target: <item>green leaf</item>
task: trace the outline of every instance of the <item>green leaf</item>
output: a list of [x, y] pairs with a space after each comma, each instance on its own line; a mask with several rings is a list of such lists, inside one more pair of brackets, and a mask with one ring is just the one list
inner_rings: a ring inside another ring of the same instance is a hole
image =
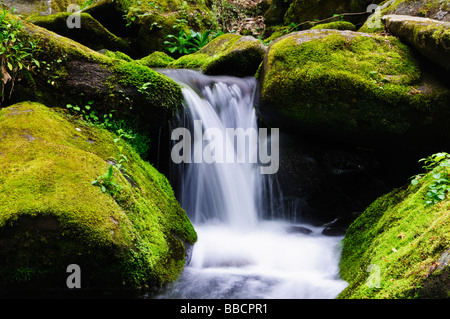
[[436, 173], [432, 175], [435, 179], [440, 179], [441, 178], [441, 174], [440, 173]]
[[112, 164], [109, 168], [109, 169], [107, 173], [106, 178], [107, 180], [111, 180], [113, 176], [114, 172], [113, 171], [113, 166]]

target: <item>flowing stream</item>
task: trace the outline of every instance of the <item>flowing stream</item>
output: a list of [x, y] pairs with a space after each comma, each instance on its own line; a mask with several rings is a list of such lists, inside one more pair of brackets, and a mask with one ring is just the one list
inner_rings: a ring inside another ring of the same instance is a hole
[[[183, 153], [191, 162], [176, 165], [176, 187], [179, 201], [191, 219], [198, 234], [198, 240], [193, 249], [191, 258], [180, 278], [159, 294], [156, 298], [284, 298], [334, 298], [348, 285], [338, 277], [339, 248], [342, 237], [327, 237], [321, 234], [322, 228], [304, 224], [299, 220], [282, 218], [285, 216], [294, 216], [296, 212], [288, 213], [282, 203], [282, 195], [276, 184], [276, 174], [261, 174], [260, 165], [251, 162], [250, 158], [256, 149], [251, 147], [251, 141], [247, 141], [245, 163], [238, 163], [239, 154], [238, 143], [225, 143], [236, 140], [226, 128], [258, 129], [254, 105], [256, 82], [254, 78], [240, 78], [221, 76], [207, 76], [192, 70], [158, 70], [181, 84], [185, 102], [185, 112], [181, 114], [177, 125], [187, 129], [191, 134], [191, 154]], [[205, 149], [210, 141], [218, 139], [221, 134], [225, 141], [210, 152], [216, 156], [214, 161], [199, 157], [199, 150]], [[221, 155], [233, 162], [217, 163]], [[208, 129], [214, 129], [214, 138], [204, 132]]]

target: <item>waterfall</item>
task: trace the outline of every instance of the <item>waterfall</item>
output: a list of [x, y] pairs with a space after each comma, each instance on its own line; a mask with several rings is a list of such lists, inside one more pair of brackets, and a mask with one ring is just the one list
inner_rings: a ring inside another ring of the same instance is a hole
[[[191, 261], [178, 281], [169, 287], [157, 298], [334, 298], [347, 284], [338, 278], [339, 243], [343, 238], [335, 237], [326, 237], [320, 234], [321, 229], [308, 225], [309, 234], [288, 231], [293, 225], [291, 220], [283, 220], [281, 216], [286, 216], [276, 181], [276, 174], [261, 174], [261, 165], [249, 159], [256, 158], [265, 143], [253, 145], [255, 141], [249, 135], [243, 150], [232, 133], [238, 128], [248, 132], [259, 132], [254, 106], [254, 97], [257, 84], [254, 78], [241, 78], [222, 76], [207, 76], [192, 70], [165, 70], [158, 70], [181, 84], [185, 102], [184, 109], [175, 126], [184, 128], [189, 132], [190, 140], [182, 140], [179, 135], [171, 136], [181, 146], [185, 146], [181, 155], [180, 148], [176, 148], [175, 155], [183, 156], [184, 163], [176, 164], [177, 188], [179, 201], [193, 223], [198, 235], [198, 241], [194, 247]], [[211, 141], [217, 142], [222, 137], [222, 141], [209, 148]], [[205, 153], [214, 157], [215, 161], [205, 158]], [[273, 142], [270, 154], [276, 154]], [[271, 144], [267, 140], [259, 140]]]

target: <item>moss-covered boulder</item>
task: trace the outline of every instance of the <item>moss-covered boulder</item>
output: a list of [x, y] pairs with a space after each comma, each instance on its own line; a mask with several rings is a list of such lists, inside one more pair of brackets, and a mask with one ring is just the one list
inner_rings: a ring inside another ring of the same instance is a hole
[[46, 105], [55, 106], [63, 108], [68, 104], [82, 106], [86, 105], [89, 101], [93, 101], [92, 109], [102, 115], [114, 112], [115, 117], [150, 135], [150, 139], [157, 140], [161, 128], [166, 126], [168, 122], [178, 111], [182, 106], [182, 95], [180, 86], [167, 77], [137, 62], [112, 58], [92, 50], [68, 38], [63, 37], [23, 20], [24, 25], [23, 36], [23, 41], [31, 41], [35, 43], [37, 48], [33, 57], [41, 63], [29, 77], [17, 82], [11, 100], [5, 99], [3, 106], [26, 100], [38, 101]]
[[401, 299], [418, 298], [448, 298], [450, 294], [449, 263], [450, 241], [450, 200], [446, 199], [434, 205], [429, 205], [424, 202], [430, 185], [436, 180], [431, 174], [427, 174], [417, 186], [408, 185], [394, 190], [378, 199], [369, 206], [360, 217], [353, 222], [347, 230], [344, 238], [340, 266], [341, 277], [349, 283], [348, 287], [340, 294], [339, 298]]
[[[187, 248], [196, 241], [196, 234], [184, 211], [177, 202], [166, 178], [138, 156], [130, 146], [113, 134], [84, 122], [76, 121], [62, 113], [38, 103], [23, 102], [0, 110], [0, 260], [0, 289], [37, 288], [66, 288], [67, 266], [75, 263], [81, 268], [81, 288], [91, 289], [158, 287], [176, 279], [184, 266]], [[119, 168], [119, 159], [124, 156], [129, 160]], [[111, 168], [112, 175], [105, 177]]]
[[200, 68], [204, 74], [218, 75], [250, 76], [255, 74], [264, 56], [266, 49], [262, 42], [250, 36], [243, 36], [235, 34], [225, 34], [216, 38], [195, 53], [183, 56], [169, 64], [169, 67], [176, 68]]
[[[293, 0], [285, 14], [284, 19], [284, 24], [295, 23], [299, 23], [307, 21], [313, 21], [316, 19], [322, 20], [323, 19], [329, 18], [336, 14], [347, 13], [357, 13], [366, 12], [368, 5], [375, 3], [379, 3], [382, 1], [362, 0], [318, 0], [320, 1], [312, 0]], [[365, 15], [355, 15], [352, 17], [347, 17], [355, 23], [365, 19]]]
[[[75, 16], [71, 13], [67, 12], [61, 12], [61, 13], [44, 16], [36, 16], [29, 18], [29, 21], [39, 26], [47, 29], [65, 37], [72, 39], [94, 50], [98, 50], [107, 49], [113, 51], [121, 51], [129, 54], [133, 51], [129, 43], [113, 34], [108, 30], [88, 13], [80, 13]], [[79, 23], [78, 27], [69, 28], [68, 23], [72, 19], [78, 19]]]
[[137, 63], [139, 63], [148, 67], [155, 68], [164, 68], [168, 67], [170, 63], [172, 63], [175, 59], [171, 57], [165, 53], [160, 51], [156, 51], [141, 59], [137, 60]]
[[400, 15], [385, 15], [382, 19], [387, 29], [402, 40], [403, 42], [407, 43], [416, 49], [416, 50], [448, 71], [450, 71], [450, 22], [439, 21], [426, 18], [415, 17]]
[[384, 25], [380, 22], [384, 15], [404, 15], [429, 18], [431, 19], [450, 22], [450, 2], [447, 0], [444, 1], [440, 0], [384, 0], [380, 5], [378, 12], [365, 22], [363, 26], [358, 30], [362, 32], [380, 32], [384, 30]]
[[432, 141], [431, 136], [441, 141], [450, 137], [450, 133], [445, 123], [448, 119], [449, 89], [423, 74], [419, 64], [410, 50], [395, 37], [383, 37], [358, 32], [329, 30], [308, 30], [290, 34], [280, 38], [271, 44], [259, 71], [261, 98], [259, 109], [264, 120], [277, 127], [283, 127], [298, 133], [306, 131], [340, 140], [369, 143], [386, 143], [410, 138], [410, 142], [418, 145]]

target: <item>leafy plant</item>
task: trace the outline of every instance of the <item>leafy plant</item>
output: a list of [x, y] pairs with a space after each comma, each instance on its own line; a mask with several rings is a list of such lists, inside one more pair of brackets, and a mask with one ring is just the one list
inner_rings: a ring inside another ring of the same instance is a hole
[[170, 34], [165, 38], [169, 39], [163, 42], [167, 45], [166, 48], [170, 53], [181, 55], [190, 54], [196, 52], [201, 48], [207, 44], [212, 38], [212, 30], [208, 30], [202, 33], [201, 32], [197, 32], [191, 29], [189, 32], [185, 32], [184, 29], [180, 29], [178, 36]]
[[[118, 145], [119, 153], [117, 159], [113, 157], [111, 159], [115, 162], [115, 166], [124, 174], [126, 174], [126, 171], [124, 167], [123, 168], [123, 163], [128, 163], [128, 160], [126, 156], [122, 153], [123, 151], [123, 146]], [[118, 138], [114, 139], [114, 143], [117, 145], [121, 139], [123, 137], [128, 135], [124, 132], [124, 131], [120, 129], [118, 133], [120, 133], [119, 134]], [[130, 138], [130, 136], [127, 137]]]
[[92, 5], [93, 3], [94, 5], [94, 0], [85, 0], [81, 3], [80, 8], [80, 10], [82, 10]]
[[119, 192], [122, 187], [122, 186], [114, 182], [114, 165], [110, 165], [108, 171], [104, 174], [98, 177], [96, 180], [92, 181], [92, 185], [100, 187], [103, 193], [108, 193], [112, 196], [114, 196]]
[[[66, 108], [70, 111], [74, 111], [75, 115], [79, 116], [86, 121], [90, 122], [94, 124], [99, 124], [100, 119], [96, 111], [91, 109], [93, 104], [94, 104], [94, 101], [89, 101], [84, 107], [80, 107], [77, 105], [66, 104]], [[109, 115], [104, 115], [104, 119], [107, 120], [108, 116], [112, 116], [111, 114]]]
[[381, 88], [383, 88], [383, 84], [388, 83], [389, 81], [388, 79], [378, 72], [376, 71], [370, 71], [369, 74], [370, 79], [371, 77], [372, 82], [376, 84]]
[[425, 203], [429, 205], [433, 205], [445, 199], [450, 191], [450, 176], [446, 169], [450, 167], [450, 154], [445, 152], [441, 152], [432, 155], [426, 158], [420, 159], [419, 162], [424, 162], [423, 168], [425, 169], [427, 173], [418, 174], [412, 177], [411, 178], [411, 184], [415, 185], [419, 184], [420, 179], [428, 173], [430, 173], [433, 180], [429, 186], [427, 191]]
[[[37, 49], [35, 43], [25, 40], [21, 33], [23, 28], [23, 25], [20, 19], [9, 14], [8, 10], [1, 10], [0, 14], [0, 57], [1, 85], [1, 97], [3, 103], [5, 96], [5, 84], [12, 83], [9, 92], [9, 98], [11, 98], [16, 80], [20, 79], [21, 75], [27, 72], [29, 73], [36, 67], [40, 67], [40, 63], [33, 56]], [[11, 12], [15, 12], [14, 7]]]
[[[134, 129], [130, 127], [130, 121], [122, 119], [117, 119], [114, 115], [116, 110], [110, 110], [109, 113], [103, 114], [99, 114], [97, 111], [93, 110], [94, 101], [89, 101], [87, 104], [81, 107], [77, 105], [67, 104], [66, 108], [69, 112], [69, 116], [86, 121], [86, 124], [91, 125], [96, 125], [115, 133], [128, 142], [141, 156], [145, 158], [149, 149], [150, 141], [147, 134], [144, 131], [138, 132]], [[151, 83], [141, 86], [142, 93], [148, 93], [145, 91]]]
[[122, 138], [128, 135], [123, 130], [119, 130], [119, 136], [114, 139], [114, 143], [118, 146], [119, 153], [117, 157], [110, 157], [110, 163], [113, 162], [106, 173], [98, 177], [96, 180], [92, 181], [92, 185], [100, 187], [103, 193], [108, 193], [114, 197], [123, 187], [114, 182], [114, 166], [125, 178], [131, 179], [126, 170], [123, 163], [128, 163], [128, 158], [123, 153], [123, 146], [118, 144]]

